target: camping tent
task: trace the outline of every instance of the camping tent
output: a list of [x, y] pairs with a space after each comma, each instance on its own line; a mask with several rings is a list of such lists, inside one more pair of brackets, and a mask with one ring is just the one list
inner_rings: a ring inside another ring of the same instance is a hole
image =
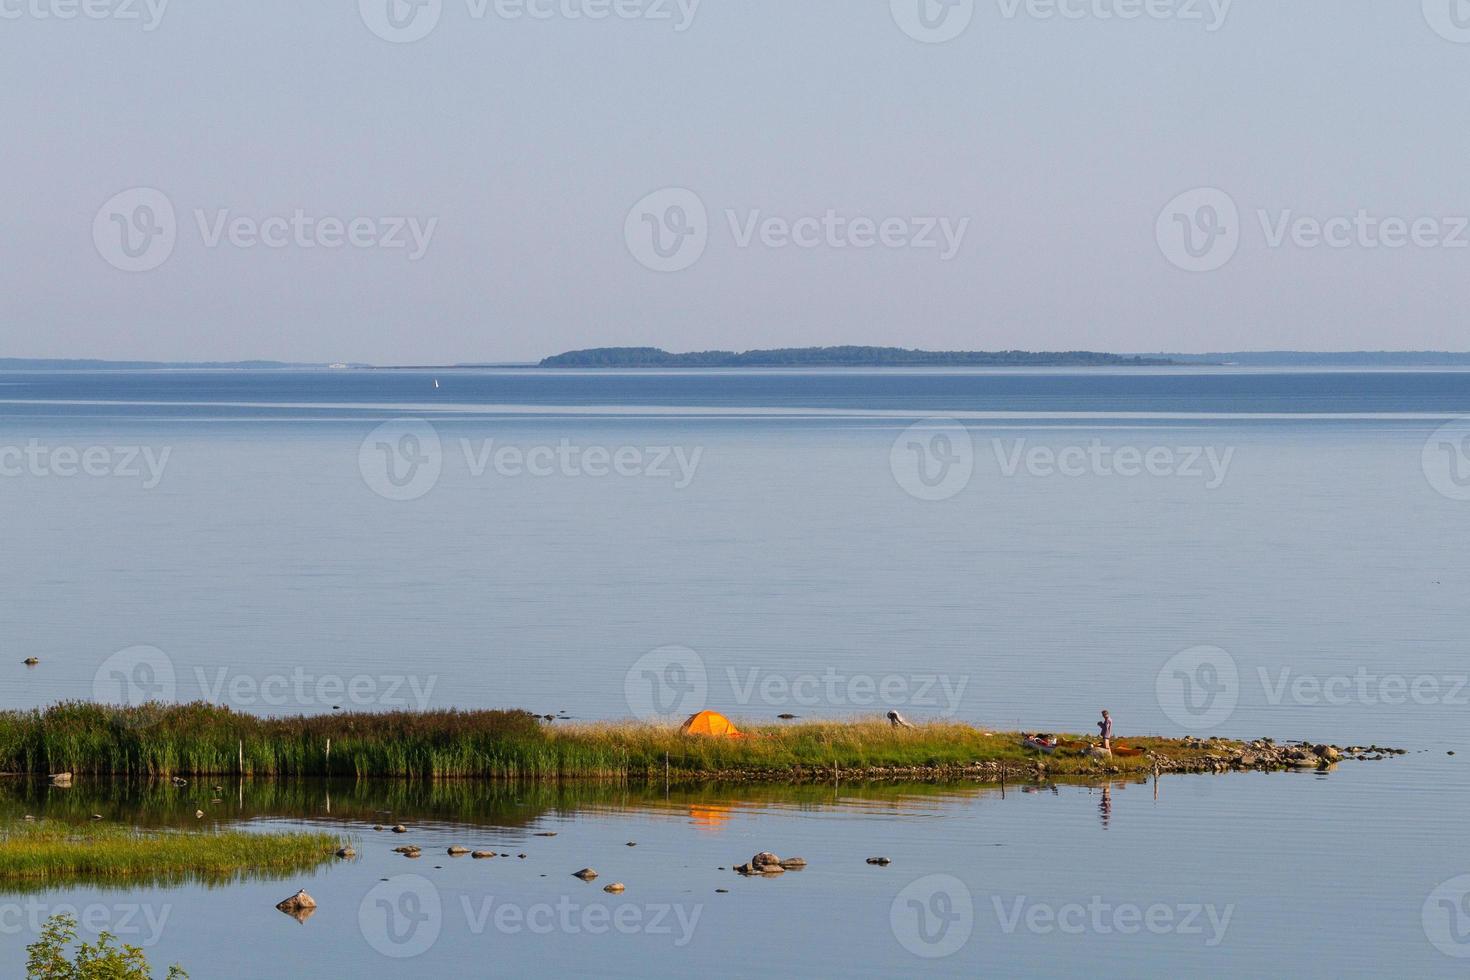
[[719, 737], [738, 738], [745, 737], [726, 716], [714, 711], [704, 710], [693, 715], [681, 726], [680, 733], [687, 735], [705, 735]]

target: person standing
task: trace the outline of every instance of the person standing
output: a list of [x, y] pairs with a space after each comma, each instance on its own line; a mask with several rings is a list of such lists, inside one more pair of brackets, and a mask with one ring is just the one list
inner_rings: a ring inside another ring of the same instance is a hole
[[1101, 719], [1097, 724], [1100, 731], [1103, 749], [1111, 752], [1111, 740], [1113, 732], [1113, 724], [1108, 710], [1103, 709], [1101, 713]]

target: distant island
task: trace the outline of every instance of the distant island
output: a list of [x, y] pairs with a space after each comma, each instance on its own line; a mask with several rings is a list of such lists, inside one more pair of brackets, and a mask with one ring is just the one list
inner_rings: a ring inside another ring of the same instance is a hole
[[654, 347], [611, 347], [572, 351], [542, 359], [541, 368], [746, 368], [779, 367], [1044, 366], [1161, 366], [1179, 363], [1168, 358], [1119, 355], [1086, 351], [1053, 352], [1007, 351], [926, 351], [893, 347], [839, 346], [752, 350], [743, 352], [719, 351], [672, 353]]

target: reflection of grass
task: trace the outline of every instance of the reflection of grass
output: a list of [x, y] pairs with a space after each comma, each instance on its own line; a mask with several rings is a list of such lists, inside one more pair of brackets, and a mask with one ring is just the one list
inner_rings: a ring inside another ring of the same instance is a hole
[[[630, 779], [735, 777], [812, 778], [836, 768], [858, 776], [863, 769], [917, 770], [988, 763], [1025, 764], [1034, 758], [1015, 734], [990, 734], [956, 723], [933, 723], [902, 731], [879, 721], [755, 727], [743, 740], [681, 736], [673, 725], [592, 724], [558, 728], [542, 725], [525, 712], [505, 711], [356, 714], [287, 718], [260, 718], [205, 704], [120, 708], [68, 702], [43, 711], [0, 712], [0, 771], [144, 776], [213, 775], [549, 779], [588, 777]], [[1134, 741], [1184, 763], [1207, 753], [1179, 741], [1154, 739]], [[1051, 773], [1091, 772], [1094, 762], [1075, 754], [1058, 754], [1046, 760]], [[1122, 771], [1147, 771], [1153, 763], [1142, 757], [1109, 762]]]
[[72, 882], [79, 880], [123, 882], [171, 882], [190, 879], [221, 880], [263, 872], [268, 874], [307, 871], [331, 859], [338, 843], [334, 836], [312, 833], [256, 834], [236, 831], [200, 832], [141, 832], [125, 826], [107, 824], [65, 825], [47, 821], [14, 823], [0, 830], [0, 883], [11, 884]]

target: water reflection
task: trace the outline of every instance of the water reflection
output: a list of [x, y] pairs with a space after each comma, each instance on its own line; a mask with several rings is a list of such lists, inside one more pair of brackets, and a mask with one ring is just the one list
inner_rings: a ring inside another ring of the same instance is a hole
[[[789, 785], [711, 784], [664, 788], [600, 782], [536, 783], [461, 781], [424, 782], [319, 780], [217, 782], [206, 778], [185, 784], [85, 778], [67, 789], [32, 779], [0, 779], [0, 822], [15, 821], [25, 817], [79, 823], [98, 819], [145, 828], [199, 827], [201, 810], [205, 827], [273, 821], [347, 825], [353, 834], [396, 823], [457, 825], [493, 828], [528, 836], [535, 827], [549, 820], [632, 812], [684, 821], [704, 833], [720, 834], [743, 815], [779, 809], [813, 813], [832, 810], [899, 818], [938, 814], [956, 805], [979, 804], [989, 797], [1003, 797], [1007, 789], [1000, 785], [965, 783], [870, 783]], [[1111, 817], [1111, 786], [1124, 783], [1066, 780], [1020, 786], [1022, 793], [1057, 795], [1062, 782], [1101, 790], [1104, 824]]]

